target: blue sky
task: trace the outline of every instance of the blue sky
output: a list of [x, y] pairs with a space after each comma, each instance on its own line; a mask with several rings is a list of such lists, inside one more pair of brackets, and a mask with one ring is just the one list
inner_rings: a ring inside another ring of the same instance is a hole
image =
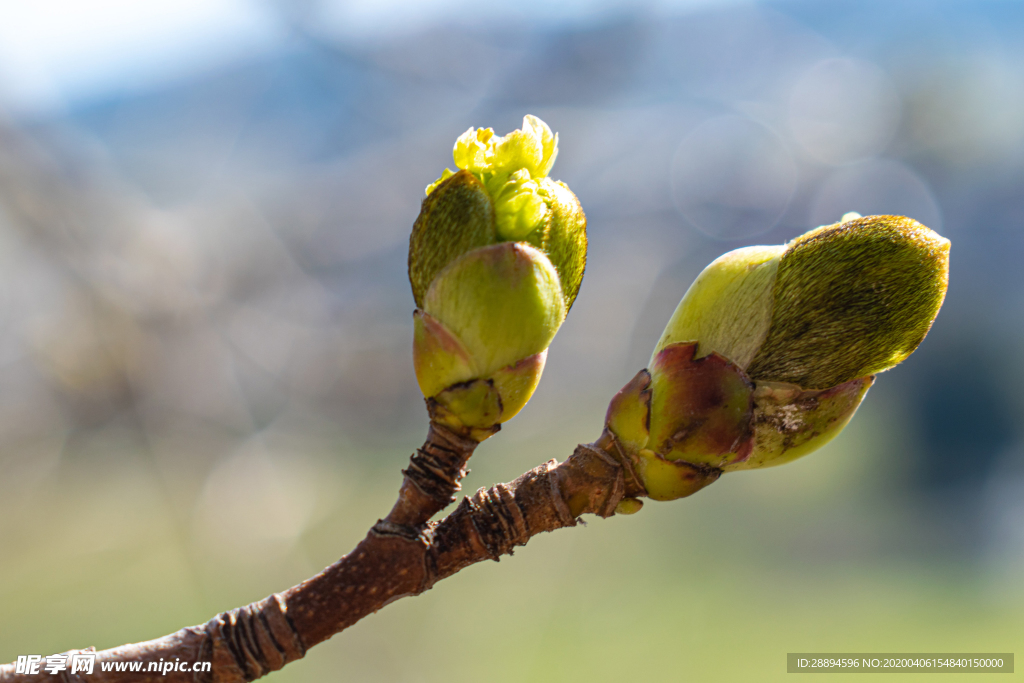
[[604, 15], [639, 9], [671, 12], [724, 3], [730, 0], [569, 0], [558, 4], [536, 0], [503, 1], [484, 4], [467, 0], [361, 0], [290, 3], [285, 0], [57, 0], [0, 0], [0, 109], [17, 114], [54, 112], [74, 102], [147, 88], [274, 50], [288, 38], [280, 8], [304, 7], [304, 24], [342, 41], [359, 42], [385, 35], [413, 31], [435, 22], [543, 21], [551, 23], [585, 21]]
[[0, 1], [0, 107], [17, 112], [47, 110], [102, 93], [140, 87], [169, 78], [175, 78], [269, 48], [279, 39], [278, 31], [269, 14], [255, 3], [244, 0], [93, 0], [34, 0], [30, 2]]

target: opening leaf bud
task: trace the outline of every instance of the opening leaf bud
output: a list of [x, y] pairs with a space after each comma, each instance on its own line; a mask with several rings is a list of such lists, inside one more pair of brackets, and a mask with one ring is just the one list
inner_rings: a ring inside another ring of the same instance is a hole
[[495, 136], [492, 129], [469, 129], [456, 142], [453, 157], [459, 172], [446, 169], [438, 180], [427, 187], [427, 197], [414, 227], [410, 245], [409, 271], [415, 300], [422, 307], [422, 298], [434, 277], [444, 265], [471, 248], [504, 241], [525, 241], [546, 254], [559, 274], [567, 309], [572, 306], [581, 284], [586, 261], [586, 219], [578, 200], [565, 184], [547, 177], [557, 155], [558, 136], [540, 119], [529, 115], [524, 117], [523, 128], [502, 137]]
[[418, 309], [414, 315], [414, 366], [433, 419], [483, 439], [519, 411], [533, 394], [544, 366], [546, 350], [578, 292], [586, 262], [586, 218], [574, 194], [563, 184], [547, 177], [557, 154], [557, 137], [542, 120], [527, 115], [521, 129], [499, 138], [491, 129], [471, 129], [458, 138], [453, 153], [458, 172], [447, 170], [429, 187], [410, 239], [409, 276]]
[[453, 153], [454, 162], [461, 169], [469, 170], [475, 174], [507, 175], [519, 169], [525, 169], [535, 178], [544, 177], [549, 173], [556, 159], [558, 138], [542, 120], [532, 115], [526, 115], [523, 121], [523, 127], [502, 137], [495, 137], [493, 129], [469, 129], [457, 139]]
[[496, 193], [495, 209], [496, 229], [500, 238], [510, 240], [524, 239], [531, 233], [546, 219], [550, 216], [550, 208], [545, 200], [546, 192], [536, 180], [531, 179], [529, 172], [524, 168], [509, 176]]
[[781, 465], [827, 444], [849, 422], [877, 374], [904, 360], [923, 340], [942, 303], [948, 282], [949, 241], [908, 217], [847, 215], [844, 222], [812, 230], [784, 246], [740, 248], [715, 260], [699, 276], [676, 309], [654, 351], [646, 383], [635, 379], [612, 400], [605, 425], [631, 459], [651, 498], [689, 495], [685, 476], [666, 467], [661, 460], [719, 472]]

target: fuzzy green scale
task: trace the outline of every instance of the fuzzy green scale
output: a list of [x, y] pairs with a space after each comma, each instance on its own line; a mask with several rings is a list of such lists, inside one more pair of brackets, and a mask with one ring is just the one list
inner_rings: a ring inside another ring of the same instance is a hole
[[461, 255], [476, 248], [493, 244], [497, 241], [493, 203], [480, 181], [468, 171], [461, 171], [450, 176], [425, 198], [420, 213], [413, 226], [408, 260], [409, 276], [416, 305], [422, 308], [427, 290], [440, 271]]
[[753, 379], [792, 383], [807, 389], [824, 389], [888, 369], [908, 357], [924, 338], [944, 299], [948, 275], [949, 242], [910, 218], [891, 216], [871, 216], [815, 229], [791, 242], [780, 262], [775, 284], [771, 327], [767, 337], [746, 371]]
[[586, 265], [587, 249], [586, 218], [577, 198], [564, 183], [544, 178], [540, 184], [545, 190], [551, 212], [543, 225], [525, 237], [524, 241], [546, 253], [559, 274], [567, 311], [572, 306], [582, 282]]

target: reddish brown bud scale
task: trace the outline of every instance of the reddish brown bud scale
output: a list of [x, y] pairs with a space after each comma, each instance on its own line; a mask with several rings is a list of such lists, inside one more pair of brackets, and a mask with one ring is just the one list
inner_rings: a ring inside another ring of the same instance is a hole
[[697, 343], [675, 343], [664, 347], [655, 357], [651, 367], [652, 389], [649, 448], [669, 460], [719, 467], [746, 459], [752, 447], [751, 421], [754, 407], [753, 397], [754, 385], [738, 366], [716, 353], [696, 359]]

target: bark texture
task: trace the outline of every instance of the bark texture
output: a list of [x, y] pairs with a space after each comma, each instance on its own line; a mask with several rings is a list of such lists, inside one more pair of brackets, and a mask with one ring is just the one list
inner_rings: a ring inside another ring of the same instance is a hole
[[[612, 515], [623, 497], [643, 496], [645, 492], [608, 432], [593, 444], [580, 445], [566, 462], [549, 461], [527, 472], [512, 482], [479, 490], [438, 523], [428, 520], [452, 498], [465, 471], [465, 464], [476, 443], [433, 425], [424, 446], [414, 454], [397, 502], [388, 517], [377, 522], [355, 549], [321, 573], [283, 592], [216, 616], [205, 625], [189, 627], [158, 639], [97, 652], [93, 675], [16, 674], [14, 664], [0, 665], [0, 683], [36, 683], [43, 681], [122, 683], [147, 681], [171, 683], [235, 683], [254, 680], [304, 656], [307, 650], [399, 598], [420, 594], [441, 580], [478, 561], [498, 559], [537, 534], [575, 525], [580, 514]], [[173, 671], [146, 671], [149, 662], [212, 662], [211, 672]], [[103, 663], [142, 662], [142, 671], [102, 671]]]

